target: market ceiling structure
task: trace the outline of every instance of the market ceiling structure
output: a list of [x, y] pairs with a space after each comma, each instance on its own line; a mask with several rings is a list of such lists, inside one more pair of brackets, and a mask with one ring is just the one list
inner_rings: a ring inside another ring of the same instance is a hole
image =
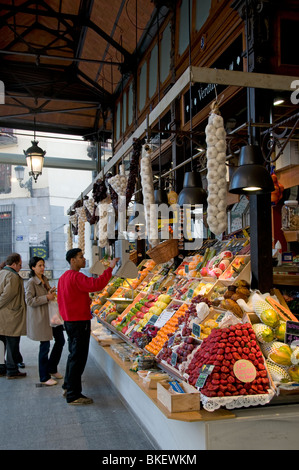
[[[155, 34], [157, 6], [166, 14], [168, 10], [166, 3], [153, 0], [140, 1], [132, 0], [42, 0], [38, 2], [30, 0], [0, 0], [0, 76], [5, 88], [5, 103], [1, 106], [0, 127], [33, 130], [35, 121], [36, 130], [44, 132], [55, 132], [88, 137], [105, 128], [104, 119], [126, 74], [135, 69], [141, 54]], [[111, 133], [112, 123], [107, 131]]]

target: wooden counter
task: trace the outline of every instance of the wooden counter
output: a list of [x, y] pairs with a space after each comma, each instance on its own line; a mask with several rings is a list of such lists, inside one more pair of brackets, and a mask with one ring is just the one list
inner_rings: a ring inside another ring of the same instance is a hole
[[168, 419], [178, 420], [187, 422], [204, 421], [235, 418], [235, 413], [225, 409], [217, 410], [213, 412], [209, 412], [203, 409], [199, 411], [195, 411], [171, 413], [157, 400], [157, 389], [149, 389], [144, 385], [143, 380], [139, 377], [137, 373], [130, 370], [131, 362], [121, 360], [118, 355], [113, 352], [109, 345], [101, 346], [101, 342], [93, 335], [92, 335], [104, 352], [111, 357], [116, 364], [126, 373], [129, 378], [135, 382], [135, 383], [159, 409]]
[[294, 450], [299, 448], [298, 422], [299, 418], [299, 406], [298, 402], [286, 406], [279, 403], [274, 406], [261, 406], [229, 410], [223, 409], [212, 412], [201, 410], [197, 412], [179, 413], [170, 413], [157, 401], [156, 390], [150, 390], [144, 386], [142, 380], [137, 373], [130, 371], [130, 363], [122, 360], [107, 346], [102, 347], [98, 341], [92, 337], [90, 347], [90, 353], [97, 365], [103, 370], [135, 417], [141, 428], [152, 441], [155, 449], [182, 451], [215, 450]]

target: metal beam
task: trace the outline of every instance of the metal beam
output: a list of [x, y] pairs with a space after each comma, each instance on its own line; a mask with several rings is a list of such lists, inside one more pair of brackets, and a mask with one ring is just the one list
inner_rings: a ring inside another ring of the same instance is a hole
[[[87, 171], [97, 171], [97, 162], [92, 160], [72, 159], [63, 158], [57, 157], [45, 157], [44, 162], [44, 168], [67, 169]], [[16, 165], [27, 166], [26, 161], [25, 155], [20, 154], [16, 154], [4, 153], [0, 152], [0, 164], [7, 164]]]

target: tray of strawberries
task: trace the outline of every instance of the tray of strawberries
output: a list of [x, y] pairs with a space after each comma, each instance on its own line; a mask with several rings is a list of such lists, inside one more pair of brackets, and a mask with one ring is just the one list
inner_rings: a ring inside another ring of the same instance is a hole
[[275, 394], [275, 389], [270, 375], [267, 370], [264, 357], [261, 351], [254, 331], [250, 322], [245, 323], [239, 323], [223, 328], [214, 329], [208, 337], [204, 339], [200, 347], [195, 353], [185, 373], [185, 377], [190, 384], [200, 390], [203, 408], [209, 411], [213, 411], [223, 406], [229, 409], [268, 404]]

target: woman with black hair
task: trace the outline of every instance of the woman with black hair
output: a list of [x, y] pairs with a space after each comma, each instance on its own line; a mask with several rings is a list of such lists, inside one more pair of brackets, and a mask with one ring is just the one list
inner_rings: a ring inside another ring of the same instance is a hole
[[[30, 278], [26, 287], [27, 317], [27, 336], [33, 340], [40, 341], [40, 345], [38, 361], [39, 368], [40, 382], [49, 386], [58, 384], [55, 379], [61, 379], [62, 375], [57, 370], [58, 364], [60, 360], [65, 340], [62, 325], [51, 327], [49, 317], [48, 302], [55, 299], [55, 294], [56, 288], [51, 288], [48, 279], [44, 274], [45, 266], [44, 259], [36, 256], [29, 260], [30, 274]], [[55, 341], [50, 356], [50, 341], [54, 338]]]

